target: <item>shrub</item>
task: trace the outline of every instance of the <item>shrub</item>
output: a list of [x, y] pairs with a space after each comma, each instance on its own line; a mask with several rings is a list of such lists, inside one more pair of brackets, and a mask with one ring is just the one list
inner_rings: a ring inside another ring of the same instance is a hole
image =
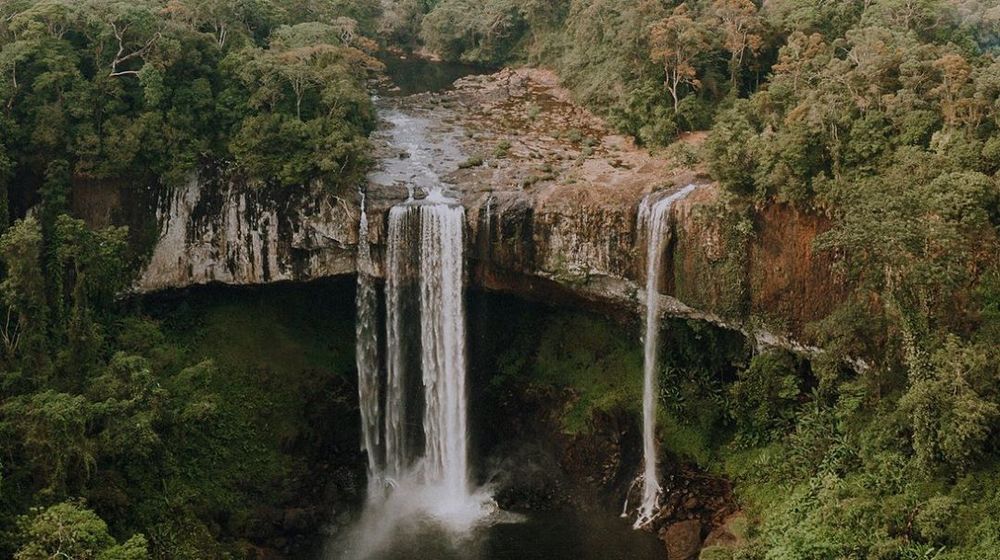
[[739, 379], [730, 387], [730, 413], [738, 428], [737, 439], [747, 444], [760, 444], [771, 440], [774, 432], [787, 424], [794, 405], [800, 393], [800, 381], [796, 373], [796, 361], [789, 353], [771, 351], [754, 357], [749, 367], [738, 374]]

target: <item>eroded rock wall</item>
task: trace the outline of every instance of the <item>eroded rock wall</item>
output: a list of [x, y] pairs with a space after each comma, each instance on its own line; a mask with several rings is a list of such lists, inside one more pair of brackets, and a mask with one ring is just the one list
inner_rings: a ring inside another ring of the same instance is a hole
[[[368, 185], [369, 239], [377, 269], [384, 262], [387, 209], [412, 195], [423, 196], [430, 187], [442, 187], [467, 208], [468, 271], [471, 285], [551, 302], [582, 304], [625, 316], [637, 316], [644, 302], [646, 243], [635, 222], [644, 197], [668, 195], [694, 183], [698, 188], [673, 205], [662, 271], [660, 307], [666, 315], [704, 320], [753, 334], [760, 342], [810, 351], [807, 325], [831, 313], [848, 291], [836, 277], [831, 256], [813, 252], [813, 240], [831, 226], [828, 219], [778, 204], [755, 208], [729, 200], [696, 164], [648, 152], [609, 130], [602, 120], [571, 103], [550, 72], [522, 69], [465, 79], [452, 91], [382, 101], [383, 125], [373, 137], [374, 153], [381, 163]], [[331, 193], [320, 184], [291, 188], [252, 187], [208, 170], [180, 187], [168, 189], [126, 185], [81, 185], [74, 196], [74, 209], [94, 225], [129, 224], [144, 265], [134, 290], [148, 292], [210, 283], [247, 284], [308, 280], [354, 274], [360, 198], [356, 193]], [[680, 142], [692, 150], [702, 138], [691, 134]]]
[[133, 246], [143, 264], [133, 286], [134, 292], [145, 293], [211, 283], [250, 285], [286, 281], [303, 281], [354, 274], [357, 237], [358, 209], [354, 200], [330, 193], [320, 184], [294, 188], [251, 187], [240, 182], [202, 175], [174, 188], [127, 185], [81, 185], [74, 188], [73, 205], [76, 212], [93, 226], [128, 225], [132, 233]]
[[[319, 186], [282, 190], [256, 189], [235, 183], [193, 179], [181, 187], [137, 195], [134, 185], [78, 188], [73, 207], [94, 225], [125, 224], [140, 233], [132, 238], [149, 243], [134, 290], [148, 292], [212, 283], [240, 285], [309, 280], [354, 274], [359, 211], [357, 198], [331, 194]], [[727, 327], [759, 331], [766, 337], [800, 341], [803, 347], [810, 341], [805, 326], [826, 316], [845, 297], [846, 289], [835, 273], [831, 257], [813, 252], [812, 240], [830, 227], [826, 218], [778, 205], [737, 213], [720, 202], [718, 188], [708, 182], [675, 204], [664, 263], [661, 305], [667, 315], [707, 320]], [[576, 302], [625, 316], [638, 312], [644, 300], [645, 240], [636, 225], [636, 212], [645, 192], [633, 189], [611, 200], [580, 190], [553, 188], [534, 192], [498, 191], [466, 198], [469, 278], [477, 287], [551, 301]], [[370, 237], [377, 263], [384, 252], [386, 213], [393, 200], [376, 201], [370, 212]], [[146, 213], [129, 207], [148, 204]]]

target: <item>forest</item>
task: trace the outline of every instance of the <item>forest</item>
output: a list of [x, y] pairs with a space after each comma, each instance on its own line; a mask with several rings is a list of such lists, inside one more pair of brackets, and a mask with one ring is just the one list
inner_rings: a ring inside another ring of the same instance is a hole
[[[734, 483], [737, 500], [757, 518], [740, 550], [703, 550], [703, 559], [1000, 559], [1000, 5], [994, 0], [297, 0], [0, 0], [0, 556], [24, 560], [59, 558], [114, 560], [252, 557], [256, 504], [286, 500], [319, 463], [325, 440], [356, 447], [357, 434], [317, 428], [328, 417], [352, 414], [353, 332], [340, 332], [335, 348], [321, 341], [325, 319], [310, 316], [295, 365], [253, 370], [254, 335], [272, 315], [315, 306], [297, 295], [275, 294], [265, 310], [193, 303], [164, 313], [124, 296], [146, 256], [130, 245], [125, 228], [90, 229], [69, 210], [72, 184], [91, 181], [176, 187], [207, 166], [261, 188], [298, 189], [313, 182], [337, 192], [354, 191], [373, 164], [368, 137], [378, 123], [369, 88], [381, 71], [380, 50], [432, 55], [491, 68], [526, 65], [552, 68], [579, 101], [645, 148], [704, 166], [724, 190], [722, 222], [731, 236], [748, 236], [743, 219], [777, 202], [828, 217], [833, 226], [815, 242], [852, 290], [843, 306], [806, 329], [825, 353], [809, 362], [778, 350], [755, 354], [728, 382], [719, 381], [719, 366], [678, 333], [658, 381], [670, 452]], [[586, 367], [597, 359], [583, 351], [578, 372], [548, 356], [574, 326], [556, 324], [539, 340], [516, 339], [505, 351], [504, 380], [517, 379], [527, 355], [544, 374], [518, 383], [577, 385], [581, 398], [567, 418], [567, 431], [585, 430], [589, 413], [624, 405], [621, 387], [607, 387]], [[339, 400], [298, 411], [292, 391], [335, 395]], [[596, 327], [583, 325], [596, 347], [614, 338]], [[677, 140], [705, 133], [696, 149]], [[325, 382], [308, 373], [318, 368], [334, 372]], [[279, 421], [282, 406], [298, 412]]]

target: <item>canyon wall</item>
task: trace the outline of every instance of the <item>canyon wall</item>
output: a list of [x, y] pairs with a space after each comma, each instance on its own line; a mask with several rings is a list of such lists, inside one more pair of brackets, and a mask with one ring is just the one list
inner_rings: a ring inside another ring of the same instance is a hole
[[[381, 99], [382, 124], [372, 138], [373, 155], [379, 162], [366, 187], [370, 245], [377, 269], [384, 260], [387, 209], [410, 196], [442, 186], [466, 208], [467, 269], [471, 285], [544, 301], [585, 305], [627, 319], [636, 318], [644, 301], [646, 241], [635, 225], [639, 206], [646, 197], [666, 196], [691, 184], [699, 187], [674, 205], [663, 262], [660, 308], [668, 315], [704, 320], [751, 334], [760, 342], [812, 353], [807, 325], [831, 313], [848, 291], [837, 278], [831, 256], [813, 253], [813, 239], [832, 226], [827, 218], [778, 203], [754, 208], [730, 199], [708, 177], [693, 155], [704, 134], [691, 134], [679, 139], [675, 153], [651, 153], [611, 130], [603, 120], [574, 104], [553, 73], [535, 69], [504, 70], [495, 74], [467, 77], [445, 92]], [[128, 224], [140, 271], [132, 290], [141, 293], [214, 283], [238, 285], [310, 280], [354, 274], [361, 197], [355, 192], [334, 192], [320, 184], [284, 188], [251, 185], [227, 178], [224, 171], [207, 169], [183, 185], [167, 188], [146, 180], [131, 184], [81, 184], [74, 187], [73, 209], [93, 225]]]
[[[81, 185], [74, 190], [74, 210], [93, 225], [124, 224], [133, 229], [133, 239], [144, 265], [133, 286], [135, 292], [144, 293], [211, 283], [241, 285], [310, 280], [354, 274], [359, 212], [358, 197], [333, 194], [320, 185], [296, 189], [258, 189], [232, 182], [193, 179], [180, 187], [137, 195], [134, 186]], [[664, 260], [661, 305], [666, 315], [698, 319], [754, 333], [783, 346], [807, 347], [806, 324], [826, 316], [843, 296], [845, 290], [832, 273], [830, 260], [812, 253], [811, 241], [829, 226], [827, 219], [776, 204], [736, 217], [720, 205], [717, 186], [706, 182], [672, 208], [673, 220]], [[586, 305], [626, 319], [637, 315], [644, 299], [645, 241], [636, 226], [636, 214], [644, 193], [630, 190], [611, 200], [588, 191], [554, 188], [530, 192], [508, 190], [467, 196], [467, 269], [472, 286], [544, 301]], [[375, 190], [370, 197], [371, 241], [376, 261], [381, 263], [385, 236], [385, 215], [398, 193]], [[739, 240], [732, 238], [742, 219], [747, 230]]]

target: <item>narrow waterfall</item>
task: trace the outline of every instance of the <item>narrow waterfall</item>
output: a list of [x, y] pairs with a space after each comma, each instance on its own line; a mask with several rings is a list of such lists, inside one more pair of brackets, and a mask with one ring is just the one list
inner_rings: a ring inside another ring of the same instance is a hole
[[644, 526], [652, 520], [658, 510], [658, 502], [661, 491], [657, 469], [656, 434], [658, 354], [660, 315], [659, 303], [660, 281], [663, 255], [670, 233], [670, 217], [673, 204], [691, 193], [697, 186], [690, 185], [654, 203], [652, 194], [641, 203], [637, 219], [637, 229], [646, 234], [646, 307], [644, 349], [643, 420], [643, 450], [642, 499], [635, 524], [636, 529]]
[[378, 349], [377, 320], [378, 299], [374, 278], [374, 272], [368, 237], [368, 221], [365, 202], [365, 195], [362, 191], [361, 198], [357, 263], [358, 273], [356, 303], [357, 310], [356, 333], [356, 358], [362, 430], [362, 451], [367, 451], [368, 461], [368, 486], [369, 496], [373, 495], [384, 476], [380, 462], [380, 377]]

